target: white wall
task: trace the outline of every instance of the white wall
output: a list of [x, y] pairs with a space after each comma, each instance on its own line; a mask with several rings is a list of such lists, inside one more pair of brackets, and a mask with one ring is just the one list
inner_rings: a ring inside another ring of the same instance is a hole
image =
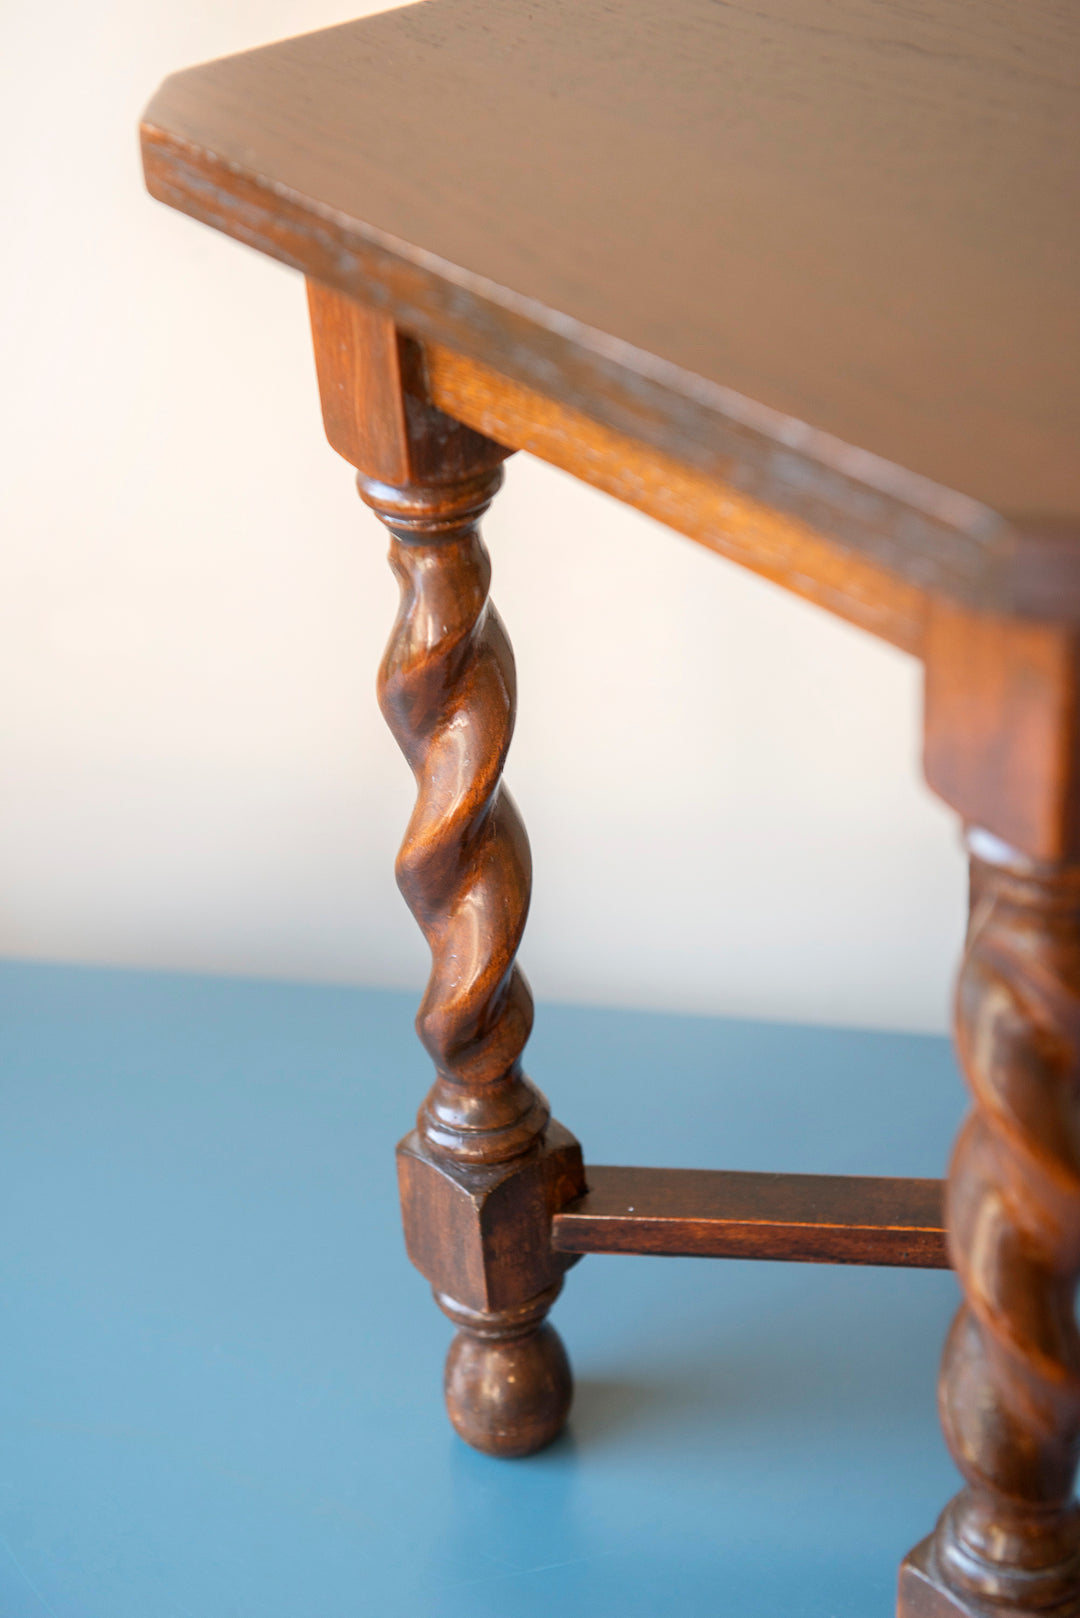
[[[372, 679], [395, 604], [380, 531], [320, 433], [300, 278], [154, 204], [142, 193], [134, 131], [139, 109], [167, 70], [356, 14], [356, 0], [165, 0], [8, 2], [2, 92], [6, 248], [0, 266], [4, 353], [0, 432], [4, 582], [0, 600], [0, 951], [13, 955], [395, 984], [422, 982], [425, 952], [392, 882], [392, 856], [410, 804], [411, 780], [376, 712]], [[952, 818], [918, 782], [919, 671], [914, 663], [540, 464], [518, 457], [487, 527], [498, 602], [518, 649], [522, 708], [508, 776], [532, 832], [537, 888], [522, 960], [541, 996], [893, 1027], [941, 1028], [964, 911], [964, 871]]]

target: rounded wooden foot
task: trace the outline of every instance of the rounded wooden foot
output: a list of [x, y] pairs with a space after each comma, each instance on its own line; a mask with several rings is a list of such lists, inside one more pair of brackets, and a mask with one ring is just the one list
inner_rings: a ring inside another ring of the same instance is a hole
[[501, 1339], [459, 1330], [449, 1350], [445, 1374], [445, 1397], [450, 1418], [458, 1434], [475, 1449], [500, 1457], [521, 1457], [535, 1452], [555, 1440], [565, 1424], [572, 1400], [572, 1377], [567, 1354], [557, 1331], [546, 1322], [526, 1335]]

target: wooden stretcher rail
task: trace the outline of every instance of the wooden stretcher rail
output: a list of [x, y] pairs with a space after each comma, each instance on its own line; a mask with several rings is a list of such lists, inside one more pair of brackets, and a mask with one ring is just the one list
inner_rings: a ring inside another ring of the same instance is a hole
[[587, 1193], [554, 1216], [553, 1246], [561, 1252], [655, 1254], [934, 1268], [949, 1268], [943, 1212], [943, 1183], [937, 1180], [830, 1176], [607, 1166], [589, 1166], [586, 1171]]

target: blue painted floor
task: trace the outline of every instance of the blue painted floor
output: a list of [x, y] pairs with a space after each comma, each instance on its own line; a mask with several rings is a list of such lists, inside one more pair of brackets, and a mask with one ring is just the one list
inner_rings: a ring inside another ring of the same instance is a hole
[[[553, 1612], [610, 1618], [888, 1618], [899, 1557], [927, 1529], [957, 1482], [936, 1427], [933, 1380], [956, 1289], [951, 1275], [666, 1259], [588, 1258], [572, 1272], [555, 1316], [575, 1363], [579, 1391], [569, 1434], [535, 1459], [500, 1463], [467, 1450], [441, 1415], [440, 1366], [451, 1331], [404, 1257], [397, 1224], [392, 1151], [428, 1081], [411, 1029], [412, 996], [348, 989], [10, 964], [0, 967], [2, 1346], [0, 1356], [0, 1614], [5, 1618], [549, 1618]], [[945, 1043], [938, 1039], [542, 1006], [529, 1068], [596, 1162], [939, 1175], [964, 1099]]]

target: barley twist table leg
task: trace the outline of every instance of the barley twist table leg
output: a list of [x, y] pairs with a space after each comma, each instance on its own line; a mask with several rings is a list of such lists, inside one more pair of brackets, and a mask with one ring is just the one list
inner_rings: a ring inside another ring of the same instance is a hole
[[1080, 1263], [1080, 867], [1029, 862], [985, 834], [972, 833], [974, 906], [957, 993], [957, 1050], [975, 1102], [955, 1149], [948, 1186], [949, 1249], [965, 1297], [947, 1344], [939, 1387], [944, 1433], [967, 1485], [945, 1510], [934, 1535], [912, 1554], [901, 1573], [901, 1613], [909, 1618], [992, 1612], [1008, 1618], [1080, 1614], [1080, 1514], [1074, 1492], [1080, 1445], [1080, 1341], [1075, 1312]]
[[398, 885], [431, 946], [432, 972], [418, 1017], [418, 1033], [435, 1064], [437, 1077], [418, 1120], [427, 1144], [462, 1161], [492, 1164], [515, 1156], [532, 1146], [548, 1119], [546, 1102], [522, 1074], [520, 1057], [532, 1027], [533, 1003], [527, 983], [515, 960], [529, 907], [531, 855], [521, 818], [501, 779], [514, 725], [515, 671], [511, 645], [488, 595], [490, 561], [476, 525], [503, 480], [499, 467], [449, 485], [399, 491], [360, 477], [361, 494], [388, 526], [392, 537], [390, 560], [401, 589], [400, 609], [380, 671], [379, 698], [385, 718], [417, 778], [417, 801], [397, 862]]
[[[563, 1426], [572, 1393], [569, 1366], [559, 1337], [545, 1321], [567, 1261], [550, 1252], [544, 1209], [581, 1190], [580, 1153], [549, 1116], [546, 1102], [522, 1072], [521, 1055], [532, 1025], [532, 995], [515, 959], [530, 902], [531, 862], [525, 829], [501, 778], [515, 718], [515, 670], [509, 641], [488, 596], [490, 563], [476, 524], [502, 481], [501, 467], [488, 467], [447, 482], [396, 488], [361, 475], [358, 487], [392, 533], [391, 563], [401, 586], [401, 606], [379, 676], [380, 701], [385, 716], [417, 779], [417, 801], [397, 863], [398, 883], [430, 946], [433, 968], [416, 1024], [437, 1076], [400, 1158], [407, 1237], [415, 1261], [433, 1280], [437, 1301], [459, 1328], [447, 1362], [446, 1391], [451, 1420], [469, 1443], [498, 1454], [525, 1454], [550, 1440]], [[459, 1253], [447, 1253], [456, 1207], [465, 1221]], [[447, 1283], [448, 1259], [458, 1264], [459, 1284]]]

